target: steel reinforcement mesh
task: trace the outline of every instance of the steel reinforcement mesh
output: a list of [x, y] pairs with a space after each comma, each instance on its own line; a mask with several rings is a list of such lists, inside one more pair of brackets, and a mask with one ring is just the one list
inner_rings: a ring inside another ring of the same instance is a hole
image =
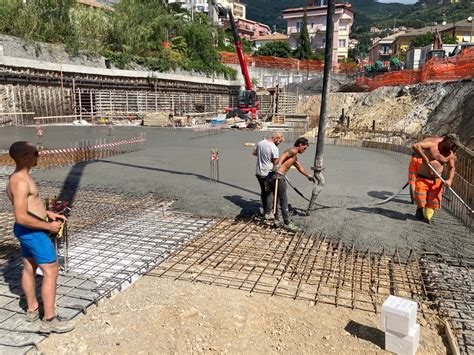
[[[84, 187], [78, 190], [73, 186], [59, 186], [51, 184], [39, 184], [41, 196], [65, 196], [73, 201], [70, 221], [68, 251], [68, 270], [61, 273], [58, 283], [58, 308], [61, 315], [73, 318], [101, 299], [126, 288], [143, 274], [200, 282], [316, 303], [320, 302], [378, 313], [384, 300], [390, 294], [413, 299], [421, 303], [420, 315], [428, 319], [437, 313], [450, 322], [458, 338], [460, 348], [465, 353], [472, 353], [472, 326], [474, 319], [472, 311], [472, 260], [431, 254], [401, 256], [398, 252], [390, 253], [355, 250], [320, 234], [291, 233], [268, 226], [255, 219], [209, 219], [176, 212], [169, 209], [172, 202], [152, 195], [128, 195], [105, 189]], [[2, 196], [0, 207], [0, 352], [23, 353], [45, 338], [37, 332], [38, 323], [25, 323], [25, 305], [19, 283], [21, 268], [18, 243], [12, 235], [13, 218], [8, 201]], [[59, 259], [64, 268], [65, 246], [64, 240], [59, 245]]]
[[474, 259], [437, 254], [423, 254], [421, 258], [421, 264], [427, 287], [429, 298], [436, 303], [440, 316], [449, 321], [457, 338], [460, 351], [465, 354], [470, 354], [474, 353], [474, 294], [473, 289], [474, 281], [472, 272], [474, 265]]
[[314, 302], [323, 302], [346, 307], [378, 312], [384, 299], [391, 294], [414, 299], [422, 303], [427, 299], [418, 259], [415, 253], [411, 253], [407, 261], [403, 262], [398, 252], [393, 255], [388, 255], [384, 252], [379, 253], [361, 252], [340, 243], [335, 244], [324, 236], [301, 233], [288, 233], [281, 229], [276, 229], [254, 220], [224, 220], [188, 243], [186, 247], [176, 252], [152, 274], [182, 280], [212, 284], [255, 292]]
[[384, 300], [391, 294], [416, 300], [419, 304], [420, 315], [431, 322], [438, 322], [438, 316], [448, 321], [454, 329], [462, 353], [473, 353], [474, 328], [472, 277], [473, 260], [423, 253], [418, 256], [413, 250], [408, 256], [402, 256], [397, 252], [389, 255], [385, 252], [375, 253], [369, 251], [361, 252], [340, 243], [336, 243], [322, 235], [299, 233], [288, 233], [283, 230], [272, 228], [255, 220], [222, 220], [179, 250], [148, 275], [208, 284], [307, 301], [314, 304], [320, 302], [378, 313]]
[[[67, 187], [48, 184], [39, 184], [41, 196], [74, 196], [68, 236], [60, 240], [58, 244], [59, 259], [62, 269], [58, 282], [57, 305], [59, 314], [70, 319], [76, 317], [80, 312], [85, 313], [88, 307], [102, 299], [126, 288], [143, 274], [152, 269], [160, 263], [171, 253], [215, 223], [214, 219], [197, 217], [170, 210], [172, 201], [157, 198], [152, 195], [125, 195], [109, 190], [96, 188], [92, 189], [82, 188], [77, 192], [72, 186]], [[3, 195], [0, 216], [0, 353], [23, 353], [36, 346], [45, 336], [38, 333], [39, 321], [29, 323], [25, 321], [25, 305], [20, 284], [22, 265], [18, 243], [12, 234], [13, 216]], [[37, 276], [38, 296], [41, 277]]]

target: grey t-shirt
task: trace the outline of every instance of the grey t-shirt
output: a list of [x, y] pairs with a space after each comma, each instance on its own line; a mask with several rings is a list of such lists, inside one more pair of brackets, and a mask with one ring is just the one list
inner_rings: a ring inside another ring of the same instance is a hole
[[256, 149], [257, 162], [256, 165], [256, 175], [263, 177], [265, 177], [272, 171], [273, 165], [273, 159], [279, 158], [279, 151], [276, 145], [271, 141], [264, 139], [257, 144]]

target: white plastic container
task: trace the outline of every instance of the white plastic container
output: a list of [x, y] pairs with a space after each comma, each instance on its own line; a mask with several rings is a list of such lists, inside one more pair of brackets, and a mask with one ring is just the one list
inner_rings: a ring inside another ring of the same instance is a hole
[[413, 328], [408, 335], [393, 333], [386, 331], [385, 336], [385, 350], [398, 354], [403, 355], [415, 355], [419, 345], [420, 331], [420, 324], [415, 324]]
[[413, 330], [416, 323], [417, 307], [417, 303], [414, 301], [390, 295], [383, 304], [382, 309], [381, 325], [383, 330], [387, 332], [400, 334], [403, 335], [409, 335]]

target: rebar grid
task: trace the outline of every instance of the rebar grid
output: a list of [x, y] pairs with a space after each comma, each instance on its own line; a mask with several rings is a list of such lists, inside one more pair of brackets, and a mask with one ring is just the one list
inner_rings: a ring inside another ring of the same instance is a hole
[[143, 274], [154, 267], [168, 256], [173, 251], [214, 223], [212, 219], [193, 217], [187, 214], [173, 212], [159, 206], [143, 210], [140, 216], [129, 218], [124, 221], [123, 216], [115, 217], [103, 222], [91, 229], [84, 230], [75, 235], [69, 251], [70, 259], [70, 269], [79, 274], [95, 280], [98, 284], [96, 290], [103, 296], [110, 296], [112, 292], [126, 287]]
[[[162, 204], [165, 201], [172, 202], [171, 200], [160, 198], [152, 194], [127, 194], [107, 188], [85, 186], [80, 188], [72, 184], [59, 185], [59, 184], [42, 182], [37, 184], [40, 194], [44, 198], [50, 198], [57, 197], [58, 199], [68, 201], [71, 209], [69, 228], [70, 233], [74, 233], [85, 228], [89, 228], [103, 220], [126, 213], [135, 213], [145, 206], [151, 206], [162, 205], [164, 209], [167, 206]], [[4, 193], [0, 201], [0, 244], [5, 237], [5, 232], [9, 238], [14, 220], [11, 204], [6, 195]]]
[[436, 303], [440, 316], [449, 321], [454, 332], [457, 338], [460, 351], [465, 354], [474, 353], [474, 299], [473, 286], [474, 282], [473, 275], [471, 271], [474, 266], [474, 259], [470, 258], [455, 257], [441, 254], [426, 253], [421, 256], [420, 264], [426, 281], [428, 294], [431, 299]]
[[[69, 232], [69, 272], [61, 274], [58, 284], [58, 313], [68, 318], [73, 318], [101, 299], [127, 287], [142, 275], [155, 267], [171, 253], [215, 223], [214, 219], [197, 217], [184, 213], [173, 212], [169, 209], [173, 201], [162, 199], [150, 194], [142, 195], [127, 195], [117, 193], [111, 190], [96, 188], [82, 188], [76, 191], [73, 186], [64, 186], [60, 189], [56, 184], [39, 184], [41, 196], [73, 196], [72, 213], [69, 220], [72, 227]], [[22, 292], [20, 282], [22, 267], [18, 242], [12, 235], [13, 215], [4, 197], [0, 213], [0, 354], [4, 350], [9, 353], [16, 349], [23, 353], [42, 340], [44, 336], [37, 334], [39, 323], [30, 324], [25, 322], [24, 302], [21, 298]], [[60, 244], [59, 262], [64, 251]]]
[[375, 254], [368, 251], [362, 252], [347, 247], [341, 242], [335, 245], [323, 235], [308, 235], [304, 233], [288, 233], [281, 229], [274, 229], [256, 220], [234, 220], [224, 219], [197, 238], [190, 241], [187, 245], [170, 256], [167, 261], [148, 275], [199, 282], [272, 295], [276, 295], [316, 303], [320, 302], [378, 313], [385, 298], [390, 294], [413, 299], [419, 302], [428, 302], [420, 268], [414, 251], [403, 263], [398, 252], [389, 257], [385, 252]]

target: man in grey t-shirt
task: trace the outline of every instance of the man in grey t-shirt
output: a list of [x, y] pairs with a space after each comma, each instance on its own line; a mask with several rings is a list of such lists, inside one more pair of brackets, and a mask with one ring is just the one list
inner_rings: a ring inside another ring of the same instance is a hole
[[269, 173], [273, 170], [274, 166], [278, 160], [279, 156], [279, 151], [277, 146], [284, 141], [284, 135], [280, 132], [275, 132], [271, 137], [264, 139], [257, 144], [252, 154], [257, 157], [256, 170], [256, 176], [261, 189], [261, 200], [265, 215], [265, 218], [269, 219], [273, 219], [272, 210], [273, 192], [265, 182]]

